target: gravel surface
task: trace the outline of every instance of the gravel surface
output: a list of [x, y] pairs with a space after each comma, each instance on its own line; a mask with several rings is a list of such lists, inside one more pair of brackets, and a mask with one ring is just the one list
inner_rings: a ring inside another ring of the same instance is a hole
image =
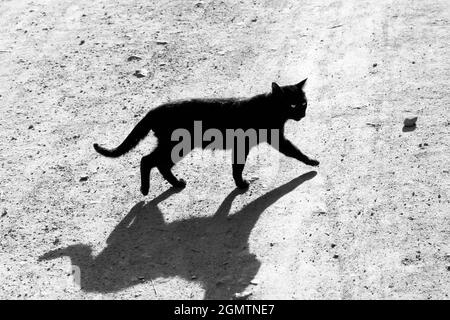
[[[152, 299], [325, 299], [448, 299], [450, 288], [450, 253], [449, 204], [450, 8], [447, 0], [437, 1], [249, 1], [124, 0], [74, 1], [62, 0], [2, 1], [0, 10], [0, 299], [119, 299], [123, 298]], [[187, 181], [187, 188], [175, 193], [156, 171], [152, 172], [150, 194], [144, 198], [139, 191], [139, 161], [156, 143], [151, 134], [133, 151], [118, 159], [103, 158], [91, 148], [94, 142], [110, 147], [118, 145], [147, 111], [168, 100], [197, 97], [249, 96], [269, 91], [272, 80], [282, 85], [295, 83], [307, 77], [308, 110], [305, 120], [287, 123], [287, 135], [303, 152], [320, 161], [320, 167], [312, 168], [282, 156], [265, 145], [252, 151], [243, 175], [252, 182], [247, 192], [235, 191], [228, 152], [195, 151], [176, 165], [174, 172]], [[417, 115], [416, 127], [403, 127], [405, 118]]]

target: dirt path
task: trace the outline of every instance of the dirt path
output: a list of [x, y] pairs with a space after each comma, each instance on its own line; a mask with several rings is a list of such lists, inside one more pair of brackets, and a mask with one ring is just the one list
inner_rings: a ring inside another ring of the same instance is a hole
[[[233, 1], [233, 5], [225, 1], [16, 1], [0, 1], [0, 262], [0, 298], [118, 298], [175, 299], [230, 298], [234, 293], [249, 292], [251, 299], [350, 298], [447, 298], [450, 291], [449, 168], [450, 42], [448, 1]], [[100, 157], [92, 150], [93, 141], [114, 147], [149, 109], [172, 98], [246, 96], [268, 91], [272, 80], [284, 85], [307, 78], [308, 115], [301, 123], [288, 123], [288, 136], [306, 153], [322, 162], [316, 171], [264, 147], [253, 151], [243, 174], [253, 182], [247, 193], [235, 192], [227, 153], [194, 152], [174, 168], [189, 184], [182, 192], [173, 193], [157, 172], [152, 174], [150, 194], [144, 199], [139, 192], [138, 160], [155, 144], [151, 136], [124, 157], [112, 160]], [[411, 113], [419, 116], [417, 130], [402, 132], [403, 118]], [[135, 69], [148, 69], [148, 77], [133, 77]], [[74, 283], [81, 272], [82, 289]], [[140, 56], [141, 60], [126, 61], [132, 55]]]

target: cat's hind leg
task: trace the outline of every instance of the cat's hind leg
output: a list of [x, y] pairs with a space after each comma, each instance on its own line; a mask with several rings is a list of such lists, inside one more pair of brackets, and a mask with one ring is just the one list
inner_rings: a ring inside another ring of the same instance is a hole
[[173, 187], [178, 188], [183, 188], [186, 186], [186, 182], [182, 179], [178, 179], [172, 172], [171, 170], [171, 166], [166, 164], [162, 164], [157, 166], [161, 174]]
[[242, 177], [242, 173], [244, 169], [246, 160], [248, 155], [248, 150], [245, 150], [244, 156], [243, 159], [239, 159], [236, 152], [236, 147], [233, 151], [233, 157], [232, 170], [233, 178], [237, 187], [241, 189], [245, 189], [249, 187], [249, 182]]
[[173, 187], [178, 188], [183, 188], [186, 186], [186, 182], [182, 179], [178, 179], [172, 172], [171, 170], [174, 165], [174, 163], [171, 157], [171, 150], [173, 149], [168, 146], [166, 147], [161, 146], [160, 151], [160, 156], [158, 160], [157, 167], [161, 174]]
[[142, 157], [140, 166], [141, 178], [141, 192], [143, 195], [147, 195], [149, 191], [149, 182], [151, 169], [156, 166], [157, 162], [157, 158], [158, 154], [157, 149], [150, 154], [143, 157]]

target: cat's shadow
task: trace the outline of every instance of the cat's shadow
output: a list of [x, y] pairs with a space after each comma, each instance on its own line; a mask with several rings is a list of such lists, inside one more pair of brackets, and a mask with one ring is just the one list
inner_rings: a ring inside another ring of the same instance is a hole
[[177, 276], [192, 281], [198, 281], [205, 290], [204, 299], [230, 299], [234, 293], [242, 292], [257, 273], [261, 264], [257, 257], [249, 251], [248, 242], [249, 236], [258, 219], [265, 209], [307, 180], [312, 179], [317, 173], [312, 171], [298, 177], [252, 201], [238, 212], [229, 216], [230, 209], [233, 201], [242, 191], [235, 189], [226, 197], [214, 215], [209, 217], [196, 217], [185, 220], [165, 223], [164, 217], [157, 205], [175, 193], [175, 189], [169, 189], [147, 204], [141, 202], [135, 205], [127, 215], [116, 227], [107, 239], [107, 247], [94, 257], [89, 246], [82, 244], [78, 244], [46, 253], [38, 260], [47, 260], [69, 255], [72, 264], [80, 268], [81, 289], [87, 292], [115, 292], [153, 279]]

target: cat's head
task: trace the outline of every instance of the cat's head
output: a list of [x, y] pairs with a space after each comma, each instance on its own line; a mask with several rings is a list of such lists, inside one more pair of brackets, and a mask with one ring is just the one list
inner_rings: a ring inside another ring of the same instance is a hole
[[298, 121], [304, 117], [306, 112], [307, 104], [307, 100], [303, 88], [305, 84], [307, 79], [305, 79], [300, 82], [294, 85], [280, 87], [279, 85], [274, 82], [272, 84], [272, 96], [276, 99], [277, 107], [282, 108], [288, 118]]

